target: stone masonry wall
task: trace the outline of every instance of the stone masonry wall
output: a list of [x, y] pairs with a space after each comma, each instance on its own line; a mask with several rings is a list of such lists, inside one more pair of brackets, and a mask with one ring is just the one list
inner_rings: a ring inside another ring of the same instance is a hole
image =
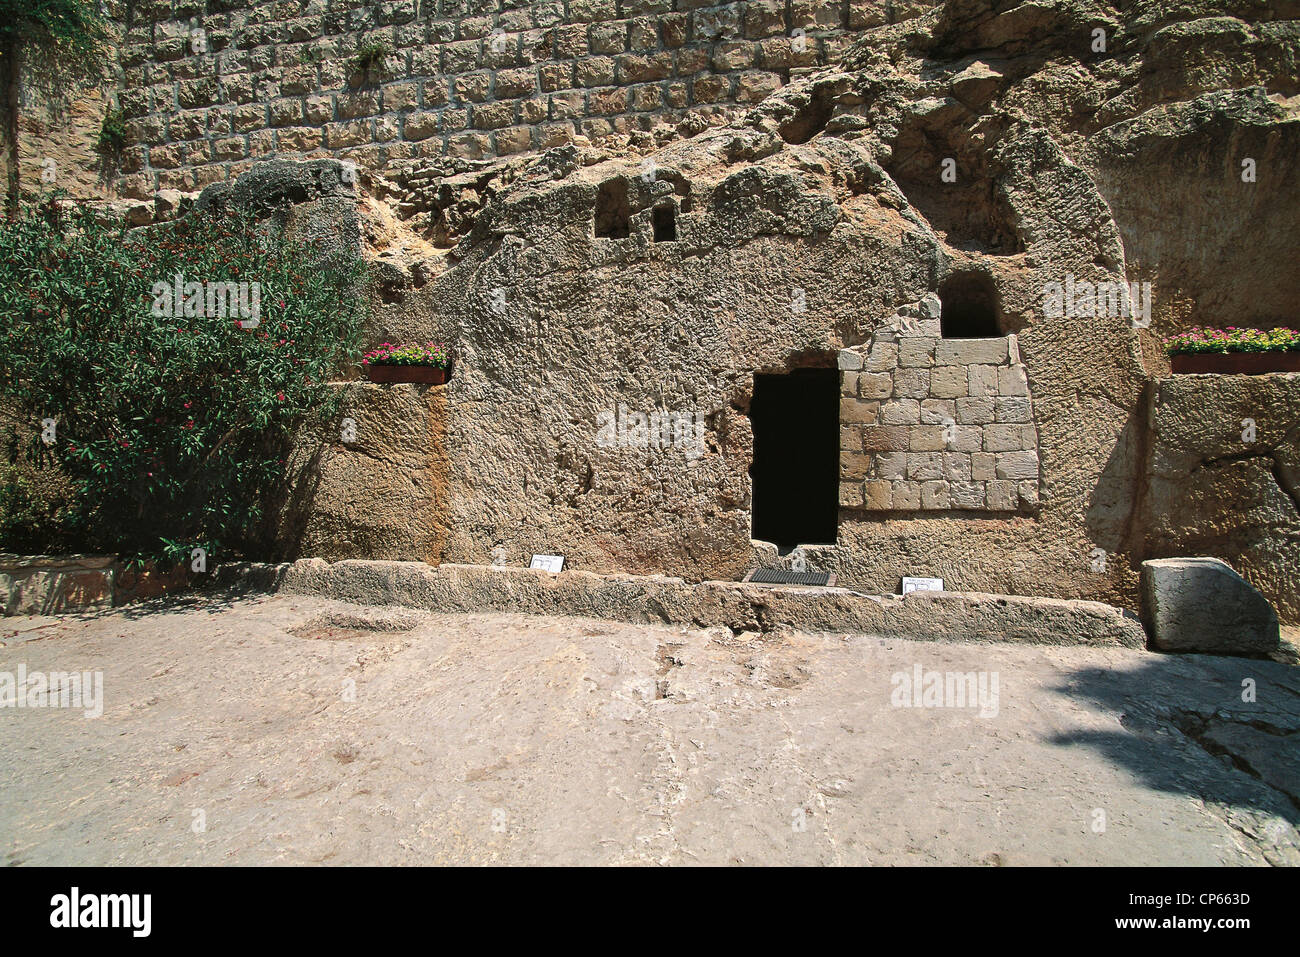
[[[548, 148], [574, 139], [634, 131], [754, 104], [804, 70], [832, 61], [857, 30], [884, 23], [898, 5], [860, 0], [755, 0], [721, 3], [706, 0], [406, 0], [373, 4], [359, 0], [227, 0], [219, 5], [147, 0], [134, 6], [122, 37], [120, 106], [128, 118], [129, 144], [121, 158], [117, 191], [126, 198], [151, 199], [159, 189], [190, 191], [236, 177], [257, 161], [276, 156], [331, 155], [374, 169], [396, 159], [442, 155], [476, 158]], [[391, 51], [381, 65], [362, 73], [352, 63], [359, 48], [377, 41]]]
[[873, 511], [961, 511], [1032, 512], [1038, 505], [1039, 465], [1038, 442], [1025, 366], [1021, 363], [1016, 336], [975, 339], [941, 339], [939, 297], [930, 294], [917, 305], [903, 307], [867, 344], [840, 352], [841, 386], [840, 437], [840, 507]]

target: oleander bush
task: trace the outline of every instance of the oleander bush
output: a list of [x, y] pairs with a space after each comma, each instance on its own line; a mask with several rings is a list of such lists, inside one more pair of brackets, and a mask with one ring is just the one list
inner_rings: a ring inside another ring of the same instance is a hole
[[[360, 289], [365, 267], [354, 257], [323, 259], [318, 249], [287, 238], [269, 223], [235, 212], [207, 212], [143, 230], [101, 223], [88, 213], [71, 216], [49, 201], [0, 224], [0, 400], [20, 424], [10, 428], [17, 453], [29, 467], [60, 470], [73, 491], [56, 520], [46, 513], [48, 541], [71, 542], [76, 550], [115, 552], [130, 560], [178, 561], [200, 546], [211, 555], [246, 554], [269, 500], [284, 488], [287, 448], [298, 429], [334, 426], [338, 396], [325, 382], [338, 370], [356, 361], [364, 307]], [[31, 551], [35, 507], [17, 480], [0, 492], [0, 501], [16, 511], [0, 527], [17, 529]]]

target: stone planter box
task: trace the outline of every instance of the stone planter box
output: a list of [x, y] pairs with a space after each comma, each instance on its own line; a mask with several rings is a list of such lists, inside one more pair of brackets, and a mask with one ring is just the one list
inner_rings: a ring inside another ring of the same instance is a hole
[[1300, 352], [1242, 352], [1238, 353], [1192, 353], [1176, 354], [1171, 357], [1172, 371], [1176, 374], [1262, 374], [1278, 372], [1300, 372]]
[[447, 369], [423, 366], [379, 365], [367, 364], [366, 369], [369, 381], [377, 383], [413, 383], [435, 385], [440, 385], [446, 382]]

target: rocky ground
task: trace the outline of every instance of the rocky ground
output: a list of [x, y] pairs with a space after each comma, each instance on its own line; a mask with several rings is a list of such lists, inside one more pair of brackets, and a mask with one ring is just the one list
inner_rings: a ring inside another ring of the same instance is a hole
[[[102, 671], [105, 707], [98, 719], [70, 709], [0, 708], [0, 851], [6, 864], [627, 864], [1300, 864], [1300, 669], [1275, 662], [1106, 648], [916, 642], [859, 635], [776, 633], [764, 635], [502, 614], [452, 615], [360, 607], [322, 599], [282, 595], [236, 600], [207, 599], [125, 608], [98, 616], [6, 619], [0, 629], [0, 672]], [[928, 671], [981, 673], [987, 695], [980, 707], [903, 707], [894, 675]]]

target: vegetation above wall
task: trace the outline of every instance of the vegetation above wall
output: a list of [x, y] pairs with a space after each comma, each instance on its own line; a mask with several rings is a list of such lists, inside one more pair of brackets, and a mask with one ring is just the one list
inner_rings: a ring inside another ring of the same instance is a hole
[[[180, 560], [194, 551], [246, 551], [270, 494], [284, 486], [286, 444], [297, 428], [328, 424], [335, 411], [335, 392], [325, 384], [329, 376], [358, 357], [357, 335], [364, 307], [356, 289], [365, 267], [356, 259], [323, 260], [316, 251], [241, 213], [205, 213], [144, 231], [106, 225], [85, 214], [72, 218], [49, 202], [0, 224], [0, 311], [6, 331], [1, 345], [0, 398], [18, 417], [10, 436], [11, 463], [21, 457], [38, 472], [56, 470], [70, 481], [67, 497], [44, 515], [46, 542], [85, 551], [117, 552], [126, 558]], [[30, 551], [34, 508], [25, 485], [11, 474], [0, 497], [12, 514], [0, 515], [0, 537], [21, 532]]]
[[19, 116], [24, 84], [51, 99], [62, 97], [78, 86], [92, 83], [101, 78], [107, 59], [108, 24], [96, 0], [0, 0], [0, 113], [8, 157], [7, 207], [11, 212], [17, 209], [20, 195], [19, 170]]
[[1266, 331], [1257, 329], [1230, 327], [1219, 329], [1195, 327], [1192, 331], [1165, 338], [1166, 351], [1171, 355], [1215, 353], [1289, 352], [1300, 352], [1300, 333], [1290, 329], [1278, 328]]

